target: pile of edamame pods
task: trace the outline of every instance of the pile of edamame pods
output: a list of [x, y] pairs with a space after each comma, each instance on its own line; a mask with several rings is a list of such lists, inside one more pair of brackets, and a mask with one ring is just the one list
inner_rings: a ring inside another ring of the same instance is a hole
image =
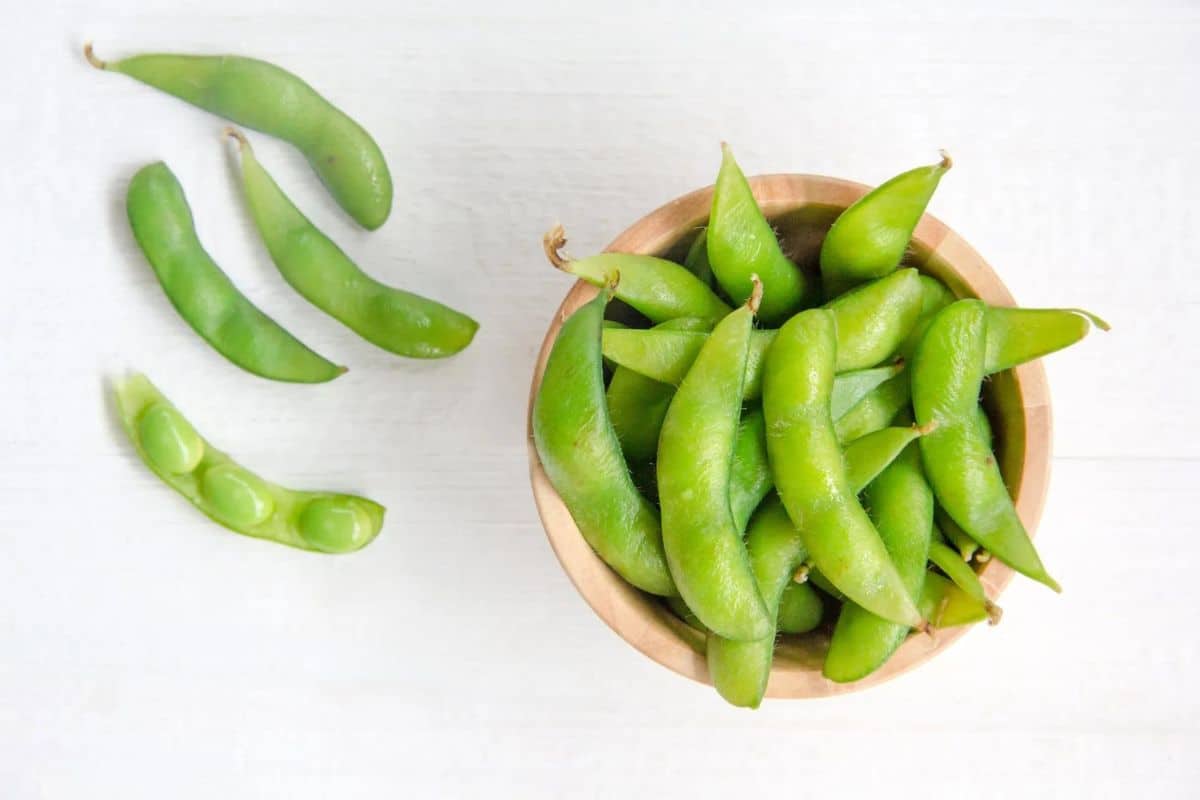
[[[600, 293], [565, 320], [552, 347], [532, 411], [533, 437], [543, 468], [589, 545], [624, 581], [664, 601], [683, 621], [705, 632], [709, 674], [720, 695], [737, 706], [757, 707], [764, 696], [778, 634], [800, 634], [832, 626], [823, 672], [833, 682], [855, 682], [883, 666], [909, 634], [1000, 618], [972, 566], [993, 557], [1058, 592], [1059, 586], [1044, 567], [1015, 510], [992, 449], [992, 428], [979, 400], [986, 376], [1064, 348], [1106, 323], [1084, 310], [999, 308], [956, 295], [943, 283], [902, 264], [914, 230], [951, 160], [910, 170], [884, 183], [844, 210], [825, 234], [816, 275], [805, 272], [787, 257], [728, 146], [724, 146], [709, 219], [681, 263], [644, 255], [606, 253], [576, 260], [564, 255], [561, 226], [545, 235], [546, 254], [554, 266], [600, 287]], [[630, 327], [605, 319], [613, 298], [636, 311], [646, 325]]]
[[[335, 200], [352, 219], [367, 230], [378, 229], [389, 216], [393, 198], [392, 178], [380, 148], [366, 131], [297, 76], [272, 64], [245, 57], [150, 54], [107, 63], [96, 57], [89, 42], [83, 50], [88, 61], [99, 69], [122, 73], [226, 119], [289, 142], [304, 155]], [[210, 447], [144, 376], [134, 375], [115, 388], [122, 422], [147, 466], [212, 518], [237, 532], [315, 551], [346, 552], [362, 548], [376, 536], [382, 524], [384, 507], [365, 498], [333, 493], [294, 492], [269, 484]], [[323, 383], [339, 377], [347, 369], [313, 351], [247, 299], [202, 247], [181, 185], [166, 164], [157, 161], [135, 173], [127, 190], [127, 213], [133, 233], [171, 304], [196, 333], [230, 362], [262, 378], [297, 383]], [[461, 351], [471, 342], [479, 326], [472, 318], [440, 303], [381, 283], [368, 275], [305, 217], [258, 161], [245, 135], [231, 127], [224, 131], [239, 144], [245, 198], [264, 247], [285, 281], [308, 301], [378, 347], [409, 358], [443, 358]]]

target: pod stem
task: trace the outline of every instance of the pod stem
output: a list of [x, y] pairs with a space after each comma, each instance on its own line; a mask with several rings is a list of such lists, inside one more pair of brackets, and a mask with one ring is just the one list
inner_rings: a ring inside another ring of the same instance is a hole
[[[978, 563], [987, 563], [991, 558], [991, 553], [984, 549], [979, 549], [974, 552], [974, 560]], [[968, 557], [963, 560], [969, 560], [969, 557]]]
[[941, 161], [938, 166], [943, 172], [947, 171], [953, 167], [953, 160], [947, 151], [943, 149], [939, 149], [939, 154], [941, 157]]
[[1078, 308], [1069, 308], [1064, 310], [1078, 314], [1085, 317], [1096, 327], [1105, 332], [1110, 331], [1111, 327], [1109, 323], [1097, 315], [1084, 309]]
[[222, 131], [222, 135], [234, 139], [238, 144], [240, 150], [251, 150], [250, 144], [246, 136], [239, 130], [231, 126], [226, 126]]
[[995, 626], [1000, 622], [1003, 614], [1003, 609], [990, 601], [985, 601], [985, 607], [988, 617], [988, 622], [989, 626]]
[[108, 66], [107, 62], [97, 57], [94, 52], [92, 41], [84, 42], [83, 53], [87, 61], [94, 67], [101, 70], [106, 70]]
[[809, 564], [801, 564], [795, 571], [793, 575], [793, 580], [795, 583], [802, 584], [808, 581], [810, 569]]
[[912, 430], [922, 437], [935, 431], [940, 426], [936, 419], [931, 419], [929, 422], [923, 425], [913, 425]]
[[752, 283], [752, 291], [746, 302], [746, 306], [753, 314], [757, 315], [762, 300], [763, 292], [763, 286], [758, 274], [753, 274], [749, 277]]
[[543, 236], [543, 242], [545, 254], [552, 265], [559, 270], [568, 271], [568, 264], [571, 259], [560, 252], [567, 242], [564, 228], [561, 224], [557, 224]]

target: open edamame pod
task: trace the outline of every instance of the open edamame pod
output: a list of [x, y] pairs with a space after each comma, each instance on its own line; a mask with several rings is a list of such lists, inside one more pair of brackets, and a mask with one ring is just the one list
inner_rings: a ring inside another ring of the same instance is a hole
[[143, 375], [135, 374], [115, 385], [115, 397], [122, 424], [145, 464], [166, 483], [212, 519], [235, 532], [307, 550], [328, 553], [348, 553], [362, 548], [372, 541], [381, 530], [385, 509], [380, 504], [360, 496], [335, 493], [290, 490], [265, 481], [207, 443], [186, 419]]
[[917, 168], [896, 176], [865, 195], [850, 206], [835, 220], [822, 245], [820, 263], [826, 297], [834, 297], [859, 283], [886, 275], [896, 269], [903, 257], [917, 225], [942, 177], [953, 166], [950, 158], [943, 150], [942, 161], [935, 165]]
[[602, 559], [629, 583], [650, 593], [668, 597], [676, 592], [665, 558], [658, 512], [635, 487], [607, 411], [600, 342], [604, 311], [612, 292], [608, 288], [573, 313], [563, 324], [551, 350], [532, 411], [532, 427], [536, 449], [548, 477], [569, 510], [585, 540]]
[[135, 238], [154, 271], [163, 290], [181, 317], [211, 346], [239, 367], [267, 379], [314, 384], [331, 380], [347, 371], [307, 347], [244, 297], [204, 249], [197, 236], [192, 216], [181, 185], [168, 167], [160, 161], [140, 169], [131, 180], [126, 195], [127, 214]]
[[768, 434], [768, 451], [776, 488], [815, 565], [846, 596], [881, 617], [913, 628], [924, 624], [875, 527], [849, 486], [845, 461], [837, 440], [829, 407], [836, 360], [836, 339], [833, 313], [823, 308], [800, 312], [784, 325], [768, 353], [764, 377], [763, 404]]
[[957, 586], [978, 602], [983, 605], [987, 613], [989, 625], [999, 624], [1003, 610], [989, 599], [976, 572], [961, 558], [959, 553], [940, 540], [935, 539], [929, 550], [929, 560], [940, 569]]
[[911, 369], [913, 409], [920, 425], [936, 424], [936, 428], [919, 440], [925, 471], [941, 507], [969, 536], [1014, 569], [1060, 592], [1059, 584], [1047, 573], [1014, 507], [992, 451], [976, 421], [978, 401], [985, 370], [986, 340], [986, 305], [978, 300], [959, 300], [937, 313], [918, 346]]
[[772, 498], [754, 515], [747, 532], [746, 548], [758, 589], [766, 608], [770, 622], [768, 630], [754, 640], [734, 640], [710, 633], [707, 641], [706, 656], [710, 677], [721, 696], [735, 706], [757, 708], [764, 695], [773, 659], [778, 611], [780, 599], [794, 572], [807, 555], [802, 538], [778, 499]]
[[246, 138], [239, 132], [228, 128], [226, 133], [238, 142], [242, 160], [243, 185], [250, 212], [272, 259], [287, 282], [307, 300], [373, 344], [398, 355], [416, 358], [442, 358], [459, 352], [471, 342], [479, 326], [475, 320], [434, 300], [382, 284], [365, 273], [299, 211], [257, 160]]
[[775, 621], [765, 608], [729, 500], [730, 473], [741, 409], [744, 375], [754, 317], [761, 295], [761, 286], [755, 278], [756, 289], [745, 305], [727, 315], [714, 329], [673, 398], [660, 434], [657, 470], [664, 547], [672, 576], [685, 603], [710, 630], [730, 639], [751, 640], [766, 636]]
[[122, 73], [235, 123], [283, 139], [301, 151], [339, 205], [363, 227], [373, 230], [383, 224], [390, 212], [393, 194], [392, 179], [382, 152], [370, 134], [294, 74], [261, 60], [234, 56], [209, 56], [154, 54], [142, 55], [108, 63], [96, 57], [89, 42], [83, 50], [89, 62], [99, 69]]
[[604, 285], [608, 275], [619, 272], [621, 278], [615, 296], [657, 324], [680, 317], [701, 318], [713, 323], [727, 315], [731, 309], [708, 286], [684, 267], [669, 260], [646, 255], [622, 253], [602, 253], [581, 259], [574, 259], [560, 252], [567, 242], [563, 226], [557, 225], [543, 236], [545, 254], [554, 267], [597, 286]]
[[722, 164], [715, 184], [710, 217], [706, 234], [708, 261], [719, 284], [735, 302], [744, 302], [752, 293], [752, 275], [757, 275], [763, 284], [763, 298], [758, 317], [767, 325], [779, 324], [799, 308], [816, 303], [818, 286], [783, 254], [773, 229], [762, 213], [747, 181], [727, 144], [722, 143]]
[[[914, 603], [920, 599], [933, 529], [933, 495], [922, 474], [919, 453], [916, 447], [909, 447], [865, 489], [871, 516], [890, 557]], [[851, 602], [845, 602], [837, 621], [823, 668], [824, 676], [836, 682], [850, 682], [866, 677], [886, 662], [908, 635], [910, 628], [882, 618]]]

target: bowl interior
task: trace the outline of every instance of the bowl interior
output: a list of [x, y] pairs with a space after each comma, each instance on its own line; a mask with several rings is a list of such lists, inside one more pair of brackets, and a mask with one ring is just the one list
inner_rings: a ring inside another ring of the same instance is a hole
[[[620, 635], [651, 658], [688, 677], [707, 683], [703, 636], [677, 618], [658, 600], [633, 589], [610, 570], [587, 546], [544, 473], [531, 442], [529, 446], [534, 494], [548, 537], [565, 570], [592, 608]], [[994, 427], [997, 459], [1021, 517], [1031, 535], [1035, 532], [1045, 495], [1049, 464], [1050, 412], [1044, 372], [1038, 362], [993, 376], [985, 386], [984, 403]], [[757, 199], [776, 230], [786, 253], [803, 269], [816, 274], [819, 248], [826, 232], [839, 212], [868, 190], [864, 185], [820, 176], [774, 175], [749, 179]], [[935, 637], [911, 636], [886, 665], [871, 676], [849, 685], [827, 681], [820, 672], [831, 628], [828, 623], [810, 635], [780, 637], [767, 694], [772, 697], [815, 697], [843, 693], [883, 682], [919, 664], [963, 635], [967, 627], [939, 631]], [[904, 263], [944, 281], [959, 297], [978, 297], [994, 305], [1012, 305], [1014, 300], [992, 270], [974, 250], [942, 223], [927, 214], [919, 225]], [[706, 220], [711, 200], [711, 187], [681, 197], [637, 222], [606, 249], [657, 255], [680, 260]], [[594, 295], [596, 290], [580, 281], [571, 289], [554, 319], [542, 348], [531, 391], [531, 401], [537, 390], [547, 355], [563, 319]], [[1005, 587], [1014, 573], [993, 559], [980, 573], [993, 599]]]

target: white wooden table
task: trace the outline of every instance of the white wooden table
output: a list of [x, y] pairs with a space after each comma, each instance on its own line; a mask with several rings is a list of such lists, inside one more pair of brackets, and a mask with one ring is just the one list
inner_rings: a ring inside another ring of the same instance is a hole
[[[745, 790], [818, 796], [1195, 797], [1200, 791], [1197, 481], [1200, 477], [1197, 358], [1200, 149], [1200, 9], [1193, 1], [850, 4], [458, 3], [77, 0], [10, 9], [4, 37], [0, 222], [7, 247], [0, 303], [0, 790], [2, 798], [483, 797], [729, 797]], [[1115, 328], [1048, 362], [1057, 420], [1055, 473], [1038, 544], [1067, 589], [1060, 598], [1025, 580], [1006, 592], [1004, 624], [972, 634], [921, 670], [868, 693], [825, 702], [774, 702], [751, 715], [644, 659], [606, 629], [573, 591], [547, 547], [528, 494], [523, 419], [533, 354], [568, 281], [543, 262], [539, 234], [561, 219], [578, 254], [598, 249], [637, 216], [715, 176], [720, 139], [732, 141], [747, 172], [817, 172], [876, 182], [948, 148], [957, 161], [931, 208], [990, 259], [1023, 305], [1081, 305], [1106, 315]], [[444, 363], [410, 363], [372, 348], [288, 290], [266, 258], [244, 212], [220, 121], [119, 76], [93, 72], [77, 52], [88, 37], [105, 58], [151, 49], [247, 53], [293, 68], [365, 124], [384, 146], [398, 183], [394, 216], [377, 234], [354, 230], [293, 151], [258, 135], [258, 154], [308, 214], [377, 277], [450, 301], [479, 318], [483, 329], [470, 350]], [[284, 484], [364, 490], [390, 507], [385, 533], [361, 555], [328, 559], [229, 534], [209, 523], [143, 469], [118, 431], [103, 392], [108, 378], [133, 368], [148, 372], [214, 442]], [[174, 314], [133, 243], [123, 216], [124, 187], [132, 171], [151, 159], [165, 159], [183, 182], [208, 249], [252, 298], [317, 349], [351, 365], [349, 375], [323, 388], [276, 385], [239, 372], [202, 344]]]

